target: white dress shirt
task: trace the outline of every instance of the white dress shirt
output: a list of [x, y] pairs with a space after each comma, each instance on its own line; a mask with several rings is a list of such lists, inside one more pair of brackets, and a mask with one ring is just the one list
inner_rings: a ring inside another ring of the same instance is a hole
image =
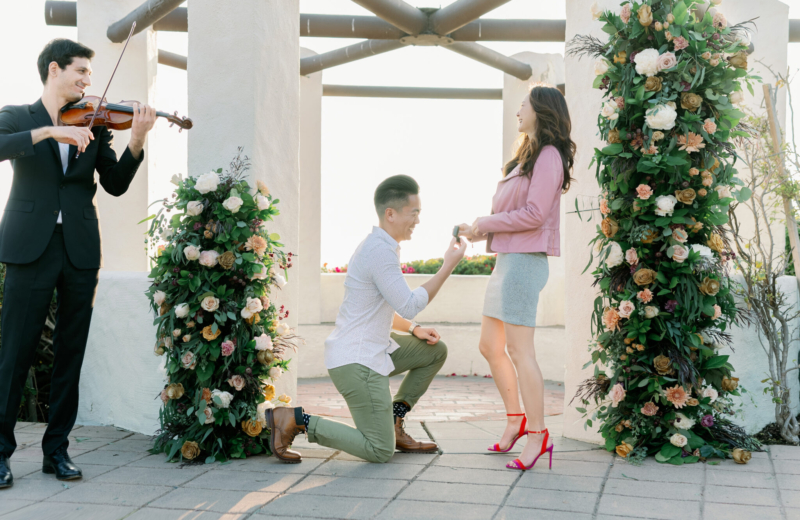
[[325, 362], [328, 369], [355, 363], [363, 365], [384, 376], [392, 372], [394, 367], [390, 356], [399, 346], [390, 336], [395, 311], [405, 319], [411, 319], [428, 305], [429, 295], [424, 288], [420, 287], [412, 291], [403, 277], [399, 259], [399, 245], [387, 232], [375, 226], [372, 232], [358, 247], [350, 260], [345, 280], [345, 295], [337, 316], [334, 330], [325, 343]]
[[[63, 170], [63, 174], [65, 174], [68, 167], [69, 159], [69, 144], [62, 143], [58, 143], [62, 165]], [[57, 219], [57, 224], [62, 224], [62, 215], [60, 210]]]

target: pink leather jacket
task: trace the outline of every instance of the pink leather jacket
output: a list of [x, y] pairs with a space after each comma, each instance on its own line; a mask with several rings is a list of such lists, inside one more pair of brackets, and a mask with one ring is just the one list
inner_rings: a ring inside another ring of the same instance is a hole
[[523, 253], [544, 252], [549, 256], [560, 256], [560, 202], [563, 179], [563, 169], [561, 155], [554, 146], [548, 145], [543, 148], [536, 162], [531, 177], [520, 175], [520, 165], [499, 183], [492, 201], [492, 216], [478, 218], [478, 230], [489, 234], [487, 240], [487, 253]]

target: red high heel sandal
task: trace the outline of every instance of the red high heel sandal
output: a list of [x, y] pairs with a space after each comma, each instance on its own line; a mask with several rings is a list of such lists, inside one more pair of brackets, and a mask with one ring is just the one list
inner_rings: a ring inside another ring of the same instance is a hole
[[522, 414], [507, 414], [508, 417], [515, 417], [522, 416], [523, 418], [520, 428], [519, 432], [512, 440], [510, 444], [507, 448], [503, 449], [500, 448], [499, 443], [493, 444], [495, 445], [487, 449], [491, 452], [506, 453], [511, 450], [517, 441], [524, 435], [526, 435], [529, 431], [525, 430], [527, 423], [527, 419], [524, 413]]
[[540, 457], [545, 453], [549, 452], [550, 459], [549, 464], [550, 464], [549, 469], [552, 469], [552, 459], [554, 446], [547, 447], [547, 443], [549, 438], [549, 433], [547, 429], [540, 431], [529, 431], [530, 434], [544, 434], [541, 452], [537, 456], [529, 467], [526, 467], [519, 458], [515, 459], [506, 465], [507, 469], [524, 470], [522, 471], [532, 469]]

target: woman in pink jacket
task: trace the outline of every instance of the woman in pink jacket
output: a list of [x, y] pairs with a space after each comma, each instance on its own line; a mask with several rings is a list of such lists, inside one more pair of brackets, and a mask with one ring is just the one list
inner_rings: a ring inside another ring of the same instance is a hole
[[[553, 446], [544, 422], [544, 382], [535, 356], [534, 335], [539, 294], [548, 279], [548, 256], [559, 256], [560, 196], [569, 189], [576, 145], [570, 138], [571, 124], [566, 102], [560, 91], [552, 87], [536, 86], [524, 99], [518, 114], [521, 143], [513, 159], [506, 164], [492, 202], [492, 215], [475, 219], [473, 225], [461, 224], [459, 233], [470, 241], [487, 240], [487, 252], [497, 252], [497, 261], [486, 291], [480, 341], [480, 351], [490, 364], [491, 372], [503, 399], [508, 417], [506, 429], [500, 440], [488, 451], [504, 453], [509, 452], [518, 439], [527, 434], [528, 441], [519, 458], [507, 464], [508, 469], [531, 469], [540, 456], [549, 452], [551, 468]], [[519, 398], [520, 389], [526, 413], [522, 413]]]

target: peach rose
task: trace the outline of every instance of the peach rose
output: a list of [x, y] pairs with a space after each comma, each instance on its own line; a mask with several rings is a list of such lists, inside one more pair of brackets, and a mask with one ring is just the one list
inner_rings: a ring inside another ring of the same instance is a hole
[[652, 402], [647, 402], [640, 410], [643, 415], [649, 416], [653, 416], [659, 411], [659, 407]]
[[657, 63], [659, 71], [670, 69], [677, 65], [677, 59], [675, 55], [671, 52], [666, 52], [658, 56]]
[[722, 313], [721, 314], [721, 309], [719, 305], [716, 304], [713, 306], [714, 310], [714, 314], [712, 318], [714, 320], [716, 320], [721, 317]]
[[626, 260], [630, 265], [634, 265], [638, 264], [639, 260], [637, 252], [635, 248], [629, 248], [631, 249], [627, 250], [625, 255], [626, 259]]
[[643, 303], [649, 303], [651, 300], [652, 302], [653, 294], [649, 289], [645, 288], [637, 293], [637, 299], [638, 299]]
[[685, 243], [688, 239], [688, 234], [685, 230], [678, 228], [674, 230], [672, 235], [674, 239], [682, 243]]
[[217, 338], [221, 333], [221, 331], [218, 327], [216, 332], [212, 332], [213, 325], [209, 325], [204, 327], [202, 331], [203, 336], [205, 340], [211, 341]]
[[604, 234], [608, 238], [613, 238], [619, 230], [619, 226], [617, 222], [613, 219], [606, 217], [601, 223], [601, 229]]
[[620, 316], [617, 310], [609, 307], [605, 309], [603, 316], [603, 322], [606, 328], [611, 331], [618, 330], [619, 326]]
[[613, 386], [609, 392], [608, 396], [612, 401], [612, 407], [617, 407], [625, 398], [626, 392], [622, 384], [618, 383]]
[[715, 133], [717, 129], [717, 125], [711, 119], [707, 118], [704, 122], [703, 128], [707, 133], [711, 134]]
[[634, 449], [632, 445], [628, 443], [623, 441], [622, 444], [618, 445], [615, 450], [618, 456], [625, 458], [631, 453]]
[[682, 263], [688, 258], [689, 250], [681, 245], [674, 245], [673, 250], [672, 259], [678, 263]]
[[234, 387], [236, 391], [240, 391], [244, 388], [245, 384], [245, 380], [242, 376], [237, 374], [228, 379], [227, 381], [230, 386]]
[[640, 184], [636, 189], [638, 197], [642, 200], [648, 200], [653, 194], [652, 188], [648, 185], [644, 184]]

